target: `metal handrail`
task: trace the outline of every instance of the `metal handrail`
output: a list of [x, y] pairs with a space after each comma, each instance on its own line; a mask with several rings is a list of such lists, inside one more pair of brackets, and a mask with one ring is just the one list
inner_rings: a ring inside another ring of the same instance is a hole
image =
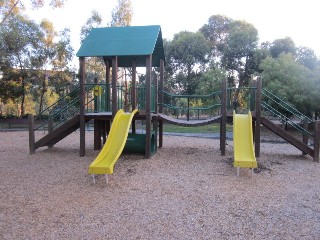
[[[286, 102], [284, 101], [280, 98], [269, 91], [265, 89], [262, 92], [262, 94], [270, 100], [282, 107], [296, 117], [303, 121], [306, 119], [307, 120], [311, 123], [312, 121], [313, 123], [312, 119], [311, 119], [302, 113]], [[278, 100], [279, 102], [275, 101]]]
[[284, 115], [280, 112], [268, 104], [264, 102], [262, 102], [261, 105], [262, 107], [268, 111], [269, 111], [281, 119], [300, 132], [304, 133], [308, 135], [312, 136], [314, 135], [299, 125], [293, 122], [291, 119]]

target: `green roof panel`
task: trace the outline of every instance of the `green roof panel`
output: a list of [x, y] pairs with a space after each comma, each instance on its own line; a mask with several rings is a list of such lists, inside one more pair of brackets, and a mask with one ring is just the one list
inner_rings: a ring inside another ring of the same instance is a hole
[[119, 67], [130, 67], [134, 58], [137, 62], [137, 66], [145, 66], [145, 56], [152, 54], [153, 66], [160, 66], [160, 59], [164, 59], [164, 52], [161, 28], [157, 25], [153, 26], [139, 26], [117, 27], [93, 28], [83, 42], [76, 55], [79, 57], [104, 57], [105, 60], [110, 59], [114, 56], [118, 56], [118, 61]]

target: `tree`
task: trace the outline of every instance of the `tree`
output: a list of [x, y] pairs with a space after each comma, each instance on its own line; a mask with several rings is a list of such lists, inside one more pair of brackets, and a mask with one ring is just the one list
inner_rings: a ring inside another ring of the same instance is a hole
[[203, 25], [203, 27], [201, 27], [199, 31], [202, 32], [206, 39], [210, 42], [210, 46], [212, 51], [211, 56], [215, 62], [217, 60], [222, 56], [223, 45], [224, 46], [227, 37], [229, 33], [230, 25], [233, 21], [232, 19], [222, 15], [214, 15], [209, 18], [209, 19], [207, 24]]
[[[35, 100], [39, 100], [39, 112], [41, 112], [45, 93], [52, 87], [53, 82], [49, 82], [49, 74], [53, 73], [48, 69], [53, 68], [55, 71], [64, 72], [68, 70], [68, 63], [72, 58], [73, 54], [73, 50], [70, 44], [70, 38], [68, 28], [58, 34], [55, 30], [53, 24], [47, 20], [43, 20], [39, 26], [32, 21], [19, 15], [11, 15], [8, 19], [0, 28], [1, 33], [0, 38], [0, 50], [2, 58], [1, 67], [4, 73], [4, 77], [0, 83], [3, 88], [0, 96], [5, 100], [11, 98], [15, 101], [20, 98], [21, 104], [21, 116], [31, 111], [25, 108], [25, 96], [30, 93]], [[19, 85], [19, 91], [16, 90]]]
[[53, 23], [46, 19], [43, 19], [41, 23], [40, 24], [40, 29], [43, 33], [43, 37], [41, 38], [41, 42], [39, 42], [39, 46], [38, 48], [33, 50], [33, 53], [31, 57], [31, 61], [32, 65], [31, 68], [42, 69], [44, 73], [43, 76], [40, 76], [40, 79], [42, 79], [41, 84], [39, 84], [40, 98], [39, 109], [39, 113], [42, 111], [44, 94], [46, 93], [48, 86], [48, 77], [47, 70], [52, 61], [54, 54], [54, 48], [53, 50], [54, 43], [54, 39], [57, 34], [55, 30], [54, 29]]
[[167, 50], [168, 57], [175, 73], [179, 73], [185, 76], [185, 81], [175, 82], [181, 85], [183, 91], [188, 94], [192, 94], [195, 90], [196, 83], [192, 81], [192, 73], [197, 71], [203, 69], [208, 60], [207, 59], [210, 49], [208, 43], [203, 34], [199, 32], [195, 33], [186, 31], [182, 31], [182, 32], [175, 34], [173, 40], [171, 41]]
[[[207, 62], [207, 57], [210, 52], [209, 44], [201, 32], [194, 33], [186, 31], [182, 31], [181, 33], [175, 34], [173, 39], [170, 43], [167, 51], [168, 57], [175, 75], [175, 85], [179, 87], [182, 93], [190, 95], [194, 93], [196, 89], [200, 75], [198, 72], [202, 70]], [[189, 97], [188, 100], [188, 108], [192, 104]], [[189, 120], [189, 109], [187, 115], [187, 120]]]
[[[11, 14], [18, 14], [23, 12], [25, 8], [24, 7], [21, 0], [1, 0], [0, 3], [0, 14], [1, 20], [0, 25], [2, 25], [7, 19]], [[49, 1], [41, 0], [29, 0], [29, 3], [30, 1], [32, 7], [36, 9], [45, 6], [46, 2], [48, 2]], [[50, 0], [49, 5], [53, 8], [59, 8], [63, 6], [66, 0]]]
[[[14, 15], [9, 17], [7, 22], [1, 26], [0, 30], [1, 32], [0, 50], [1, 54], [5, 60], [6, 68], [15, 68], [20, 70], [16, 73], [19, 74], [13, 79], [21, 84], [21, 115], [25, 114], [24, 104], [25, 102], [26, 91], [28, 87], [28, 83], [26, 82], [26, 78], [28, 78], [28, 73], [26, 70], [30, 68], [32, 64], [30, 56], [31, 56], [33, 51], [38, 48], [40, 43], [43, 36], [40, 30], [38, 25], [34, 22], [30, 20], [19, 15]], [[5, 74], [4, 80], [9, 80], [7, 77]]]
[[[260, 66], [263, 71], [262, 76], [264, 80], [264, 86], [273, 93], [296, 108], [303, 113], [311, 117], [312, 113], [316, 111], [314, 104], [319, 102], [320, 100], [319, 94], [315, 90], [320, 89], [316, 85], [316, 72], [312, 71], [295, 60], [294, 56], [291, 54], [282, 53], [276, 58], [268, 57], [262, 62]], [[282, 112], [284, 110], [278, 109]], [[283, 112], [281, 113], [285, 114], [287, 113]]]
[[236, 21], [227, 17], [219, 15], [214, 15], [209, 18], [208, 23], [203, 26], [200, 30], [210, 43], [212, 51], [211, 58], [212, 65], [217, 65], [225, 69], [226, 69], [230, 82], [234, 85], [238, 85], [240, 87], [246, 84], [254, 72], [257, 71], [258, 61], [263, 56], [261, 52], [256, 54], [258, 41], [258, 32], [253, 25], [244, 21]]
[[271, 45], [269, 50], [271, 55], [273, 58], [277, 58], [281, 53], [290, 53], [294, 56], [296, 53], [296, 47], [294, 41], [289, 37], [288, 37], [281, 39], [277, 39], [273, 41]]
[[130, 26], [131, 25], [133, 13], [131, 0], [118, 0], [118, 4], [117, 5], [112, 11], [112, 19], [110, 23], [110, 26], [113, 27]]
[[316, 68], [318, 66], [320, 66], [320, 61], [313, 50], [309, 48], [305, 47], [299, 47], [297, 50], [297, 58], [300, 63], [308, 68], [312, 70]]
[[221, 61], [224, 68], [228, 70], [231, 75], [237, 76], [239, 87], [242, 87], [249, 79], [251, 75], [254, 71], [254, 69], [250, 68], [251, 62], [253, 58], [254, 53], [257, 48], [258, 38], [258, 32], [254, 26], [244, 21], [235, 21], [230, 24], [230, 29], [224, 45], [222, 49], [223, 55]]
[[[104, 79], [105, 77], [105, 65], [102, 57], [90, 57], [86, 59], [86, 72], [87, 78], [90, 82], [90, 78], [92, 80], [96, 77], [99, 79]], [[92, 28], [101, 27], [103, 19], [102, 18], [99, 12], [95, 10], [91, 11], [91, 15], [87, 20], [85, 24], [81, 28], [80, 38], [82, 43], [91, 30]]]
[[92, 10], [91, 15], [87, 20], [85, 24], [81, 27], [80, 36], [80, 42], [82, 43], [83, 41], [89, 33], [92, 28], [100, 27], [102, 23], [102, 17], [100, 13], [96, 10]]

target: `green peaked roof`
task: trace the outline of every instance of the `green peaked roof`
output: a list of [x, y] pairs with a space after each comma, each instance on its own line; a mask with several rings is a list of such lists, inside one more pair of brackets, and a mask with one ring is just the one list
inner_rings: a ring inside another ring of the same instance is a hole
[[164, 52], [161, 28], [158, 24], [153, 26], [139, 26], [117, 27], [93, 28], [83, 42], [77, 53], [77, 57], [104, 57], [104, 61], [111, 61], [113, 56], [118, 56], [118, 67], [132, 67], [132, 60], [135, 59], [138, 67], [146, 66], [146, 55], [152, 55], [152, 66], [160, 66], [160, 59], [164, 59]]

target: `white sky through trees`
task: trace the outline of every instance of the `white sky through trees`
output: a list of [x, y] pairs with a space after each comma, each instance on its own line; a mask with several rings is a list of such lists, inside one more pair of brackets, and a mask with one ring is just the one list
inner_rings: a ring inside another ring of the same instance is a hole
[[[161, 25], [163, 38], [172, 39], [174, 34], [184, 30], [195, 31], [207, 23], [210, 16], [220, 14], [231, 18], [235, 20], [244, 20], [254, 25], [258, 31], [260, 42], [267, 41], [271, 42], [276, 39], [288, 37], [292, 38], [298, 48], [300, 46], [308, 47], [314, 50], [319, 58], [320, 56], [320, 39], [319, 22], [320, 24], [319, 4], [317, 0], [249, 0], [199, 0], [195, 1], [177, 0], [132, 0], [133, 14], [132, 26], [153, 25]], [[71, 39], [73, 48], [78, 51], [80, 44], [80, 29], [91, 15], [93, 9], [97, 10], [102, 16], [104, 20], [104, 27], [111, 19], [111, 11], [117, 5], [117, 0], [93, 0], [87, 1], [71, 0], [67, 0], [66, 5], [61, 9], [55, 9], [45, 8], [38, 10], [26, 12], [30, 18], [39, 22], [43, 18], [47, 18], [54, 23], [55, 28], [59, 30], [67, 27], [71, 29]]]

